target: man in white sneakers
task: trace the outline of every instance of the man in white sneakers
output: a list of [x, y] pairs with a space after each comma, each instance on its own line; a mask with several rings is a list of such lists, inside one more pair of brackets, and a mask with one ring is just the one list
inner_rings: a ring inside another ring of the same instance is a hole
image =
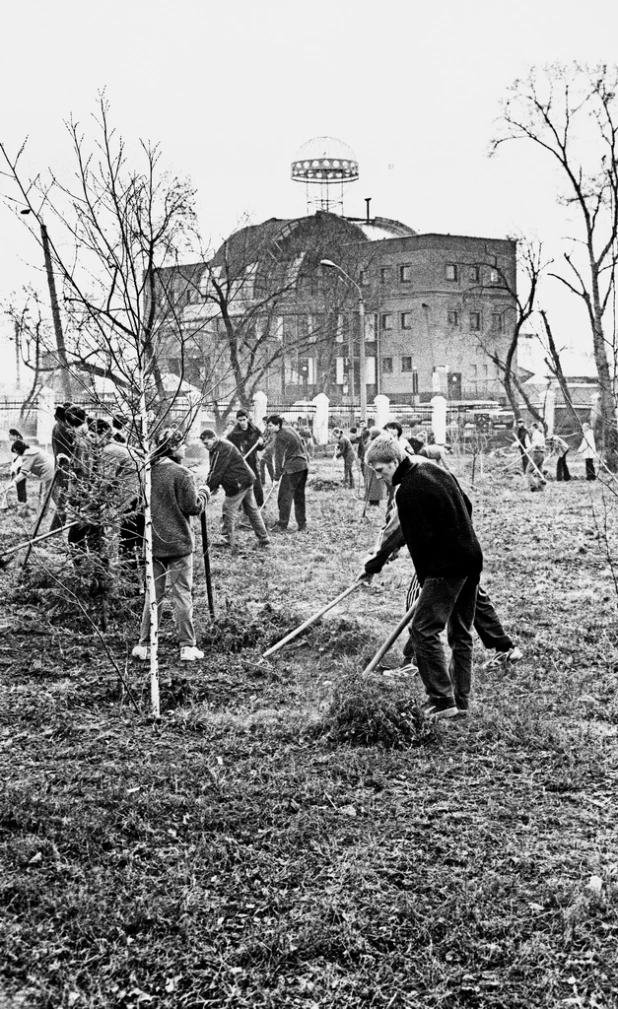
[[[153, 547], [153, 561], [157, 603], [160, 615], [168, 577], [171, 600], [179, 642], [181, 661], [195, 661], [204, 657], [204, 653], [197, 648], [193, 620], [192, 592], [194, 539], [190, 521], [191, 516], [201, 514], [209, 497], [207, 488], [196, 489], [193, 477], [189, 470], [180, 464], [185, 454], [184, 436], [176, 428], [165, 428], [156, 437], [156, 449], [152, 460], [151, 483], [152, 488], [151, 497]], [[150, 630], [150, 599], [147, 591], [143, 612], [139, 643], [132, 650], [133, 657], [145, 662], [149, 656]]]

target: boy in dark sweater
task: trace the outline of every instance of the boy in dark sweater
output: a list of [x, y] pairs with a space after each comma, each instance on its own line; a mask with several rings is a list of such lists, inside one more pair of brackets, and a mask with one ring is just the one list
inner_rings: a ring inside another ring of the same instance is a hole
[[308, 472], [308, 459], [301, 438], [293, 428], [283, 426], [283, 418], [278, 415], [271, 415], [268, 419], [268, 429], [274, 437], [274, 450], [275, 478], [281, 481], [278, 496], [279, 520], [274, 528], [283, 531], [287, 530], [293, 502], [299, 532], [306, 528], [305, 490]]
[[[380, 437], [369, 446], [365, 463], [373, 468], [380, 479], [395, 487], [395, 500], [402, 532], [411, 555], [421, 589], [410, 632], [419, 673], [428, 695], [425, 712], [435, 718], [450, 718], [468, 710], [472, 667], [472, 634], [477, 590], [483, 563], [482, 553], [471, 522], [471, 505], [452, 474], [421, 458], [408, 459], [404, 449], [391, 439]], [[452, 655], [448, 669], [439, 635], [446, 626]]]
[[[180, 661], [195, 661], [204, 657], [204, 653], [197, 648], [192, 616], [192, 595], [194, 539], [190, 521], [191, 516], [201, 514], [209, 497], [207, 489], [202, 488], [197, 492], [192, 474], [180, 464], [185, 452], [183, 435], [177, 429], [165, 428], [157, 437], [157, 447], [152, 461], [151, 480], [151, 495], [153, 562], [158, 612], [160, 617], [166, 585], [168, 579], [180, 649]], [[150, 630], [150, 599], [147, 591], [143, 612], [139, 644], [133, 648], [132, 655], [143, 662], [149, 658]]]
[[344, 487], [354, 488], [354, 478], [353, 474], [354, 456], [355, 455], [351, 440], [343, 434], [343, 430], [336, 427], [333, 431], [333, 435], [337, 443], [335, 458], [342, 458], [344, 463]]
[[210, 467], [207, 483], [208, 490], [214, 494], [221, 485], [225, 493], [225, 499], [222, 512], [222, 532], [224, 544], [235, 550], [236, 523], [241, 507], [246, 514], [259, 542], [261, 547], [270, 547], [270, 540], [253, 492], [255, 475], [236, 447], [231, 442], [219, 437], [213, 429], [206, 429], [199, 436], [210, 455]]
[[239, 409], [236, 414], [236, 423], [233, 429], [227, 436], [227, 440], [236, 447], [253, 472], [255, 477], [253, 488], [255, 499], [259, 507], [263, 506], [264, 498], [262, 484], [258, 470], [258, 450], [265, 448], [261, 430], [250, 420], [247, 410]]

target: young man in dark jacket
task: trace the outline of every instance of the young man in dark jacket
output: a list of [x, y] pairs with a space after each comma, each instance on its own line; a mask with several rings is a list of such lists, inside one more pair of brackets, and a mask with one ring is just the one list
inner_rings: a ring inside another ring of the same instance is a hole
[[247, 516], [261, 546], [266, 547], [270, 546], [270, 540], [253, 492], [255, 475], [234, 444], [223, 438], [219, 438], [214, 430], [207, 429], [199, 436], [210, 455], [210, 467], [207, 485], [210, 492], [214, 494], [220, 485], [225, 493], [222, 515], [222, 535], [225, 544], [234, 550], [236, 537], [236, 523], [241, 506]]
[[[151, 488], [152, 542], [156, 599], [160, 617], [167, 583], [169, 588], [179, 642], [181, 662], [203, 659], [204, 653], [196, 647], [192, 599], [194, 538], [191, 526], [191, 516], [202, 514], [208, 498], [208, 491], [204, 488], [197, 490], [191, 473], [181, 464], [184, 457], [184, 437], [178, 429], [166, 428], [157, 435], [155, 452], [152, 459]], [[142, 662], [149, 658], [151, 625], [150, 616], [150, 598], [147, 591], [142, 618], [139, 643], [132, 649], [132, 656]]]
[[268, 419], [267, 428], [274, 436], [274, 452], [275, 478], [281, 481], [278, 496], [279, 520], [274, 528], [283, 531], [287, 530], [290, 518], [292, 502], [299, 531], [306, 529], [306, 515], [305, 492], [308, 470], [308, 459], [301, 438], [293, 428], [283, 426], [283, 418], [278, 415], [271, 415]]
[[[427, 714], [437, 718], [450, 718], [468, 710], [472, 668], [472, 634], [477, 590], [483, 563], [482, 552], [471, 522], [471, 505], [452, 474], [422, 458], [407, 458], [404, 449], [389, 438], [379, 438], [368, 447], [365, 464], [372, 467], [379, 478], [395, 487], [395, 500], [402, 532], [411, 555], [421, 589], [411, 628], [411, 637], [419, 673], [428, 695]], [[452, 655], [448, 669], [439, 635], [446, 626]]]
[[231, 442], [239, 451], [255, 475], [255, 480], [253, 487], [255, 499], [259, 507], [263, 506], [264, 499], [263, 490], [258, 469], [258, 451], [264, 447], [262, 432], [250, 419], [248, 413], [243, 409], [239, 409], [236, 414], [236, 425], [227, 436], [227, 440]]

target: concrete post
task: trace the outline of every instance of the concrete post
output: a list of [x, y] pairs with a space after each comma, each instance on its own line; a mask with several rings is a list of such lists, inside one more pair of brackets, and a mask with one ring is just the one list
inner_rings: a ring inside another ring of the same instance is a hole
[[390, 400], [388, 396], [381, 394], [374, 397], [374, 403], [376, 411], [376, 426], [379, 428], [383, 428], [390, 418]]
[[261, 429], [263, 428], [263, 418], [268, 414], [268, 399], [266, 393], [259, 391], [253, 395], [252, 418], [253, 423]]
[[556, 394], [555, 385], [550, 384], [546, 393], [544, 409], [544, 419], [546, 427], [546, 436], [550, 437], [554, 434], [555, 420], [555, 416]]
[[315, 413], [313, 419], [313, 436], [317, 445], [327, 445], [329, 437], [328, 420], [329, 422], [329, 410], [330, 400], [323, 392], [314, 397], [312, 401], [315, 405]]
[[431, 398], [432, 412], [432, 427], [436, 444], [443, 447], [446, 443], [446, 429], [447, 401], [444, 396], [438, 395]]

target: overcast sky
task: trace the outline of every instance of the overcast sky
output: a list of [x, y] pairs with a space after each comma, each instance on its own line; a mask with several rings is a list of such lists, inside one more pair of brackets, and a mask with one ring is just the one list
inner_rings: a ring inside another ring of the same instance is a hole
[[[3, 8], [0, 71], [2, 106], [0, 138], [14, 152], [28, 134], [27, 165], [33, 173], [50, 165], [61, 170], [69, 164], [70, 146], [62, 121], [72, 115], [87, 127], [100, 89], [106, 88], [114, 122], [129, 143], [140, 137], [161, 143], [165, 166], [191, 178], [197, 190], [201, 231], [214, 245], [244, 221], [304, 214], [305, 188], [290, 180], [290, 163], [302, 144], [314, 136], [338, 136], [354, 150], [360, 165], [360, 181], [351, 186], [344, 205], [347, 215], [364, 215], [364, 197], [372, 197], [372, 213], [402, 220], [417, 230], [496, 237], [525, 233], [554, 242], [568, 232], [562, 210], [555, 202], [556, 181], [550, 169], [526, 144], [507, 145], [496, 158], [487, 157], [495, 120], [508, 85], [531, 66], [556, 61], [615, 61], [616, 0], [527, 0], [506, 4], [453, 0], [419, 4], [408, 0], [314, 0], [313, 4], [291, 0], [175, 0], [103, 0], [99, 5], [67, 0], [25, 0]], [[0, 300], [28, 281], [41, 256], [7, 209], [0, 206]], [[570, 341], [577, 341], [577, 317], [564, 303], [564, 294], [545, 295]]]

